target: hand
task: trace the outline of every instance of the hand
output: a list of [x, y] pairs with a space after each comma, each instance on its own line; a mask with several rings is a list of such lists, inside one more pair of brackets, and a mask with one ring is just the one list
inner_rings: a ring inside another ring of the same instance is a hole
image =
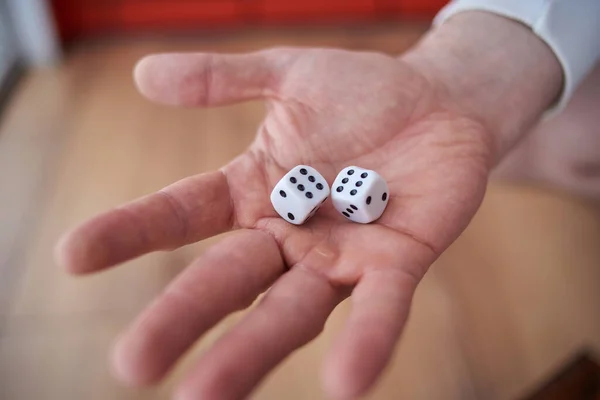
[[[219, 171], [193, 176], [144, 198], [93, 219], [66, 237], [60, 249], [60, 258], [72, 273], [93, 272], [151, 251], [174, 248], [231, 230], [237, 231], [204, 254], [179, 276], [136, 322], [116, 348], [114, 362], [119, 377], [132, 384], [148, 384], [159, 380], [203, 333], [229, 313], [249, 305], [257, 295], [273, 284], [265, 299], [198, 361], [181, 387], [182, 398], [235, 399], [246, 395], [260, 379], [288, 354], [317, 336], [334, 307], [352, 291], [353, 311], [326, 364], [325, 383], [331, 394], [344, 397], [361, 393], [369, 387], [386, 364], [403, 327], [415, 287], [431, 263], [460, 234], [482, 200], [490, 161], [488, 135], [480, 124], [444, 109], [438, 102], [435, 88], [408, 65], [386, 55], [319, 49], [276, 49], [243, 55], [190, 54], [152, 56], [139, 63], [135, 76], [141, 92], [157, 102], [187, 106], [207, 106], [263, 97], [268, 103], [268, 113], [250, 149]], [[388, 181], [391, 197], [385, 214], [374, 225], [348, 223], [328, 202], [305, 226], [293, 226], [276, 216], [268, 197], [275, 183], [296, 164], [308, 164], [318, 169], [330, 183], [342, 167], [356, 165], [376, 170]]]
[[[410, 63], [379, 54], [335, 50], [282, 48], [241, 55], [195, 54], [156, 55], [145, 59], [136, 68], [136, 81], [142, 93], [154, 101], [179, 106], [202, 107], [260, 98], [268, 102], [268, 113], [249, 149], [222, 169], [184, 179], [160, 191], [92, 219], [65, 236], [57, 248], [58, 259], [71, 273], [92, 273], [155, 250], [171, 249], [229, 231], [234, 231], [190, 265], [138, 319], [115, 347], [113, 362], [117, 376], [131, 385], [147, 385], [159, 381], [202, 334], [231, 312], [247, 307], [260, 293], [272, 286], [261, 303], [198, 360], [180, 387], [177, 399], [235, 399], [245, 397], [270, 370], [294, 350], [317, 337], [332, 309], [351, 293], [352, 313], [327, 358], [323, 376], [326, 391], [335, 398], [351, 398], [366, 392], [389, 360], [407, 317], [415, 288], [433, 261], [464, 229], [481, 202], [493, 159], [493, 135], [483, 124], [452, 107], [440, 82], [420, 74]], [[270, 190], [286, 171], [299, 163], [314, 166], [331, 182], [339, 170], [351, 164], [376, 170], [389, 182], [390, 199], [384, 215], [372, 225], [350, 224], [327, 203], [305, 226], [292, 226], [276, 215], [269, 201]]]

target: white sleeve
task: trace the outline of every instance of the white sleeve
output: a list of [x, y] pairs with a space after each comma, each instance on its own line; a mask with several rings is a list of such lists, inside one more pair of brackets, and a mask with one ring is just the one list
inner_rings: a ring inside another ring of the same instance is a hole
[[600, 57], [600, 0], [454, 0], [442, 9], [435, 18], [434, 25], [438, 25], [451, 16], [461, 11], [474, 10], [489, 11], [516, 20], [528, 26], [552, 49], [562, 66], [564, 74], [564, 87], [560, 98], [553, 111], [560, 110], [566, 105], [577, 86], [592, 69]]

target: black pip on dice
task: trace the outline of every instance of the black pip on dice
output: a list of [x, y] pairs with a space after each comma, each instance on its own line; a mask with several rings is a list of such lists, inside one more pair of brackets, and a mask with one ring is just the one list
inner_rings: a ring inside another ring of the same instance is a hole
[[348, 219], [354, 222], [363, 223], [369, 223], [378, 219], [383, 213], [387, 205], [389, 197], [389, 189], [387, 183], [380, 175], [373, 171], [364, 169], [355, 166], [351, 166], [343, 169], [336, 178], [332, 187], [332, 198], [334, 206], [337, 210]]
[[270, 199], [274, 208], [281, 217], [292, 224], [299, 225], [305, 222], [313, 216], [330, 194], [329, 186], [324, 178], [318, 171], [311, 167], [303, 165], [299, 165], [288, 172], [275, 186], [271, 194]]

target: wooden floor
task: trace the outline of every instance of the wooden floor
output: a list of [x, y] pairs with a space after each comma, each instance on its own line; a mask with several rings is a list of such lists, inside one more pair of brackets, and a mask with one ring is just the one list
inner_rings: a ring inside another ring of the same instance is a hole
[[[0, 123], [0, 400], [62, 399], [165, 399], [193, 355], [160, 387], [138, 392], [120, 386], [109, 374], [106, 361], [107, 350], [120, 331], [163, 286], [210, 243], [196, 244], [171, 253], [152, 254], [95, 277], [80, 278], [67, 277], [52, 261], [52, 248], [59, 234], [72, 225], [103, 210], [155, 190], [185, 176], [217, 168], [241, 151], [249, 143], [264, 111], [261, 103], [251, 103], [205, 111], [168, 109], [148, 103], [137, 94], [131, 81], [131, 70], [138, 57], [154, 51], [193, 50], [243, 51], [274, 45], [312, 45], [381, 50], [397, 54], [419, 36], [420, 28], [329, 29], [302, 37], [298, 33], [277, 31], [197, 38], [144, 40], [78, 45], [68, 53], [64, 66], [32, 73], [23, 81]], [[417, 294], [409, 324], [390, 368], [369, 399], [516, 399], [535, 386], [578, 351], [588, 348], [600, 355], [600, 206], [559, 193], [530, 188], [492, 184], [483, 206], [471, 226], [428, 273]], [[268, 400], [324, 399], [319, 386], [320, 362], [349, 310], [345, 302], [336, 310], [320, 338], [288, 359], [256, 392], [255, 399]], [[196, 353], [231, 325], [240, 315], [225, 320], [200, 343]]]

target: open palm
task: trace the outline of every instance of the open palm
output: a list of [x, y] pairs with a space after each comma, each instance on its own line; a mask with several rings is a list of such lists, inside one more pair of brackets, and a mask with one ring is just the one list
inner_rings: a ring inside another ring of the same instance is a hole
[[[118, 343], [113, 358], [118, 375], [130, 384], [143, 385], [159, 381], [191, 345], [225, 315], [250, 305], [259, 294], [272, 286], [259, 305], [199, 359], [177, 392], [182, 399], [236, 399], [245, 397], [272, 368], [293, 351], [318, 335], [330, 313], [338, 303], [351, 294], [353, 310], [326, 363], [324, 373], [325, 385], [330, 395], [341, 398], [353, 397], [368, 390], [388, 361], [405, 322], [416, 285], [437, 256], [462, 232], [482, 200], [491, 160], [489, 136], [479, 123], [448, 107], [440, 83], [427, 80], [405, 62], [381, 54], [349, 52], [340, 50], [283, 48], [238, 55], [198, 54], [169, 54], [145, 58], [135, 70], [139, 90], [153, 100], [171, 105], [209, 106], [259, 98], [268, 101], [268, 113], [249, 149], [220, 170], [190, 177], [148, 196], [99, 216], [68, 233], [58, 248], [59, 260], [73, 273], [91, 273], [154, 250], [174, 248], [232, 230], [236, 230], [190, 265], [142, 315]], [[391, 197], [384, 215], [371, 225], [349, 223], [328, 201], [306, 225], [293, 226], [277, 216], [268, 199], [274, 184], [290, 169], [299, 164], [313, 165], [331, 183], [339, 170], [351, 164], [378, 171], [388, 183]]]

